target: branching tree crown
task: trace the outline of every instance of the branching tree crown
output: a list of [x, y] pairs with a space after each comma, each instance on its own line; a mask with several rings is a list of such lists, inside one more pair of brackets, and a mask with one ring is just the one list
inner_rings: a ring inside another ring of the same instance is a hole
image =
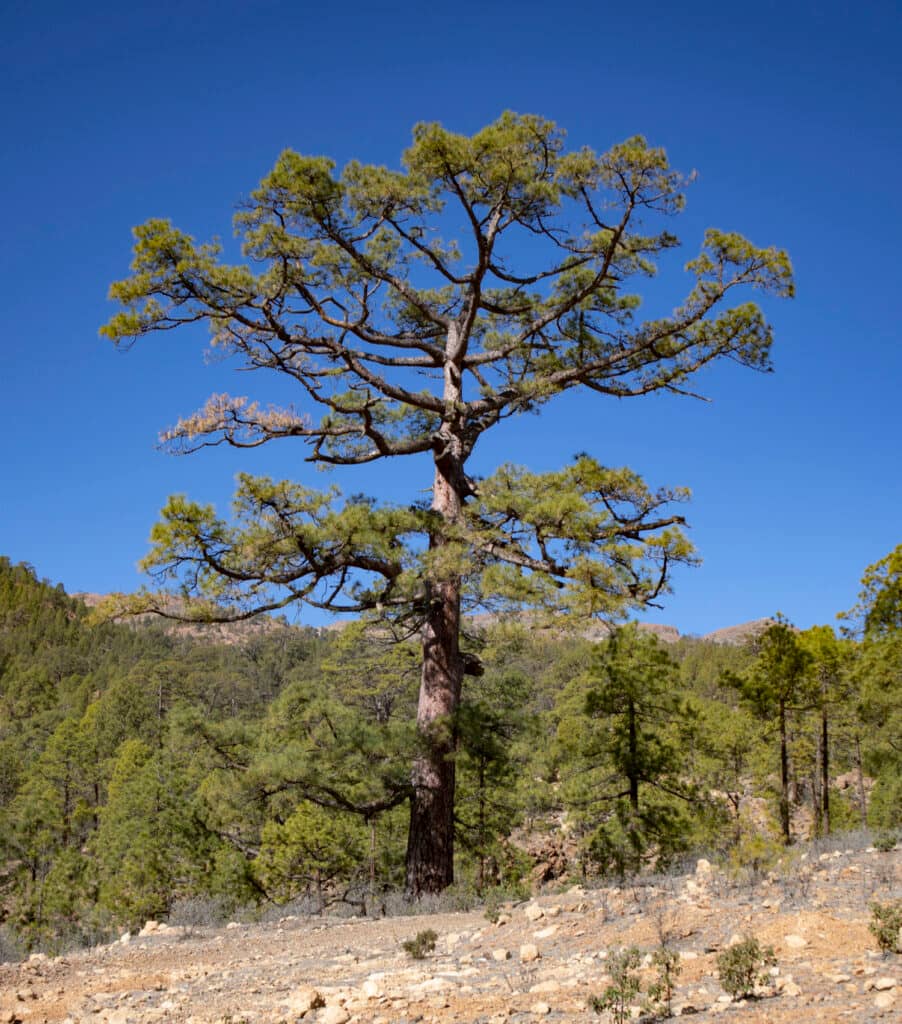
[[[217, 395], [163, 435], [174, 451], [193, 451], [212, 444], [253, 447], [286, 437], [303, 439], [313, 463], [350, 466], [406, 455], [432, 456], [432, 503], [401, 506], [242, 475], [231, 523], [184, 497], [172, 497], [154, 531], [147, 569], [201, 601], [176, 606], [146, 594], [142, 606], [168, 615], [237, 618], [303, 601], [337, 611], [377, 612], [419, 632], [424, 647], [419, 722], [423, 735], [455, 711], [468, 662], [459, 649], [461, 601], [547, 605], [582, 614], [615, 614], [651, 602], [665, 589], [671, 564], [692, 559], [679, 516], [665, 507], [686, 492], [650, 489], [632, 471], [607, 467], [585, 454], [557, 472], [538, 474], [508, 464], [479, 481], [466, 468], [480, 436], [504, 420], [577, 387], [624, 399], [660, 391], [689, 393], [693, 373], [724, 356], [758, 369], [768, 368], [771, 329], [755, 303], [727, 304], [745, 287], [785, 296], [792, 294], [791, 268], [785, 252], [757, 248], [737, 234], [708, 230], [700, 254], [686, 264], [695, 284], [669, 317], [641, 321], [633, 282], [654, 274], [658, 256], [678, 243], [659, 223], [682, 209], [685, 178], [669, 168], [665, 154], [636, 136], [600, 155], [587, 148], [567, 152], [562, 131], [544, 118], [507, 113], [470, 138], [433, 124], [418, 124], [399, 170], [350, 162], [339, 175], [332, 160], [286, 151], [235, 217], [246, 262], [229, 266], [215, 244], [198, 244], [164, 219], [137, 227], [132, 276], [111, 286], [123, 308], [102, 330], [117, 343], [201, 321], [209, 323], [214, 344], [249, 369], [272, 370], [297, 384], [306, 408], [276, 408], [247, 397]], [[450, 832], [453, 783], [446, 729], [431, 745], [431, 768], [414, 769], [414, 806], [440, 792], [444, 825], [430, 824], [433, 835]], [[439, 887], [449, 880], [450, 839], [440, 882], [422, 875], [411, 888]]]

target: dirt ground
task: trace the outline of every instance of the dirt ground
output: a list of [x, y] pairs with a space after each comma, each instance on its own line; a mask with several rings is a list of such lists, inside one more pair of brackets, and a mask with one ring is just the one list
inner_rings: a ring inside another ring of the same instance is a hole
[[[665, 943], [680, 952], [680, 970], [671, 1006], [674, 1015], [747, 1024], [902, 1021], [902, 956], [882, 957], [868, 928], [870, 903], [902, 897], [902, 853], [838, 850], [800, 858], [792, 868], [754, 884], [733, 882], [700, 861], [695, 874], [643, 884], [543, 894], [528, 904], [508, 905], [494, 924], [480, 911], [367, 920], [288, 917], [269, 925], [230, 924], [223, 929], [188, 929], [153, 925], [116, 943], [55, 958], [36, 956], [21, 964], [0, 964], [0, 1022], [123, 1024], [172, 1021], [187, 1024], [278, 1024], [285, 1022], [413, 1024], [440, 1022], [475, 1024], [612, 1020], [589, 1009], [589, 997], [601, 995], [611, 981], [604, 968], [609, 949], [633, 944], [649, 955]], [[774, 948], [778, 963], [759, 998], [732, 1002], [718, 983], [716, 954], [747, 934]], [[427, 928], [439, 935], [433, 953], [413, 961], [400, 945]], [[642, 969], [644, 988], [654, 979], [654, 969]], [[631, 1016], [642, 1016], [638, 996]]]

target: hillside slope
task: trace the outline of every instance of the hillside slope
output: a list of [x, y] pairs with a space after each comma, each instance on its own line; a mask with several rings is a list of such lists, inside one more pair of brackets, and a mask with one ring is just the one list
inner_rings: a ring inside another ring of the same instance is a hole
[[[868, 929], [868, 900], [900, 896], [900, 852], [838, 850], [804, 855], [783, 872], [754, 886], [733, 884], [700, 861], [695, 874], [640, 885], [568, 892], [505, 908], [494, 925], [480, 912], [362, 920], [310, 919], [288, 916], [271, 925], [231, 925], [221, 930], [152, 926], [109, 946], [54, 959], [38, 956], [21, 965], [0, 965], [0, 1021], [222, 1024], [272, 1024], [302, 1019], [323, 1024], [414, 1024], [489, 1024], [599, 1020], [587, 1007], [589, 996], [601, 994], [609, 981], [604, 968], [608, 947], [635, 944], [648, 953], [660, 947], [662, 933], [680, 955], [681, 968], [673, 998], [673, 1012], [705, 1023], [720, 1017], [741, 1024], [854, 1021], [858, 1024], [896, 1020], [902, 997], [901, 958], [881, 959]], [[716, 956], [741, 934], [752, 934], [773, 947], [779, 963], [760, 1000], [732, 1002], [717, 982]], [[400, 943], [429, 927], [439, 935], [436, 950], [422, 961], [412, 961], [401, 952]], [[642, 971], [646, 987], [653, 971]]]

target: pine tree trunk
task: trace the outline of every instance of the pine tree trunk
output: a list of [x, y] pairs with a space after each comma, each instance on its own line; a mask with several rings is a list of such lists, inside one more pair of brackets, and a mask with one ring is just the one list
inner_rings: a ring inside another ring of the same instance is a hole
[[867, 829], [867, 802], [866, 791], [864, 783], [863, 762], [860, 739], [860, 735], [856, 732], [854, 737], [855, 741], [855, 747], [854, 760], [856, 773], [860, 819], [862, 828]]
[[821, 733], [821, 767], [822, 771], [821, 782], [821, 802], [823, 828], [825, 836], [831, 833], [829, 787], [829, 734], [827, 706], [825, 701], [822, 708]]
[[630, 806], [635, 820], [638, 816], [639, 808], [639, 776], [638, 765], [639, 761], [637, 727], [634, 701], [628, 700], [629, 758], [629, 769], [628, 773]]
[[790, 785], [786, 709], [785, 704], [781, 701], [779, 707], [780, 749], [781, 771], [780, 822], [784, 842], [787, 846], [791, 844], [790, 817], [790, 798], [789, 793]]
[[[454, 756], [456, 749], [455, 719], [460, 700], [463, 670], [459, 647], [460, 617], [460, 579], [453, 578], [429, 583], [429, 606], [423, 631], [421, 680], [417, 718], [420, 750], [412, 769], [413, 790], [406, 860], [406, 892], [412, 898], [441, 891], [453, 882], [455, 769]], [[437, 459], [432, 507], [447, 522], [452, 522], [459, 516], [462, 505], [461, 496], [445, 466], [440, 466]], [[440, 546], [445, 540], [439, 534], [431, 539], [431, 547]]]

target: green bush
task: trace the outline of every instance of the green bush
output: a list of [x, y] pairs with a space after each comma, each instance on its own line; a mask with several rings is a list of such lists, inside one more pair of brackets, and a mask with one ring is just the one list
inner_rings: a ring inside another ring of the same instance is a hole
[[648, 987], [647, 998], [644, 1008], [655, 1017], [661, 1017], [668, 1018], [672, 1016], [672, 1001], [676, 978], [681, 972], [679, 952], [663, 944], [652, 956], [652, 966], [656, 969], [657, 975], [655, 981]]
[[432, 928], [418, 932], [413, 939], [407, 940], [402, 943], [402, 947], [409, 956], [413, 959], [419, 960], [423, 959], [430, 953], [434, 951], [438, 937], [438, 934]]
[[875, 837], [873, 845], [879, 852], [889, 852], [894, 849], [897, 841], [896, 832], [887, 830], [881, 832]]
[[588, 1001], [589, 1008], [598, 1014], [608, 1012], [615, 1024], [623, 1024], [630, 1016], [630, 1004], [641, 992], [641, 983], [639, 975], [635, 972], [641, 964], [641, 952], [637, 947], [633, 946], [619, 950], [610, 950], [606, 962], [606, 966], [612, 982], [600, 996], [591, 996]]
[[869, 925], [869, 929], [877, 941], [879, 947], [884, 956], [892, 952], [898, 953], [902, 952], [902, 901], [894, 901], [886, 904], [875, 902], [870, 905], [872, 917]]
[[735, 999], [752, 996], [756, 986], [765, 984], [768, 979], [766, 968], [775, 964], [776, 960], [772, 947], [762, 947], [756, 938], [748, 937], [719, 954], [716, 961], [720, 983], [726, 992]]

